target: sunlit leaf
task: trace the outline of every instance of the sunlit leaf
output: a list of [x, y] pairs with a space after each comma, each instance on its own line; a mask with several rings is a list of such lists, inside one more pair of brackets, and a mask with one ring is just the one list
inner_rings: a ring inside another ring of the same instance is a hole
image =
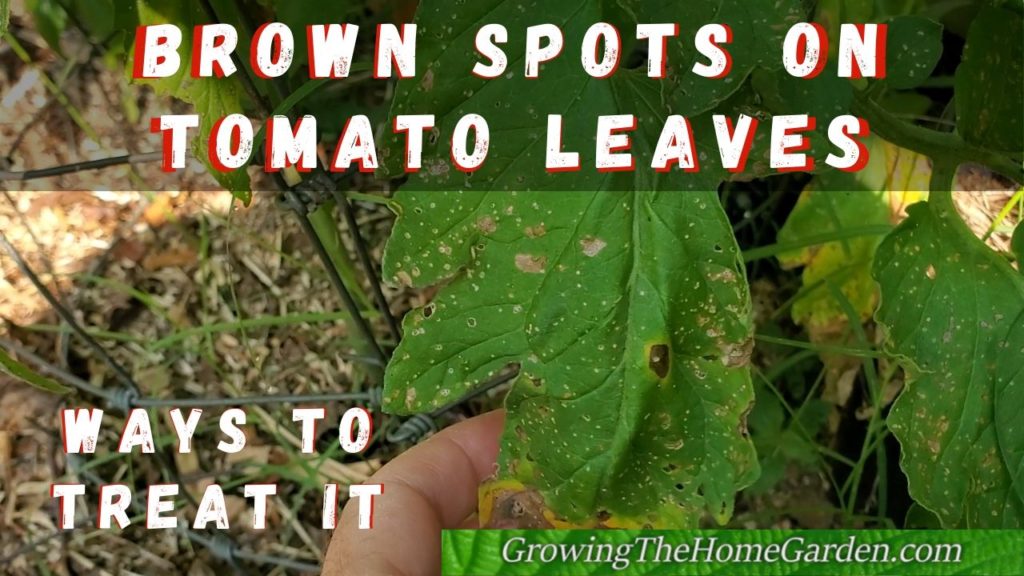
[[[901, 220], [904, 207], [926, 198], [931, 168], [926, 158], [877, 139], [871, 141], [871, 161], [865, 169], [854, 174], [835, 172], [820, 175], [808, 186], [777, 236], [780, 243], [799, 243], [809, 238], [860, 226], [893, 224]], [[803, 267], [803, 292], [793, 305], [792, 316], [797, 323], [806, 327], [813, 336], [835, 335], [846, 327], [848, 319], [840, 302], [836, 301], [827, 286], [828, 282], [837, 285], [864, 321], [870, 318], [878, 303], [877, 288], [870, 274], [876, 248], [883, 237], [867, 236], [830, 242], [779, 255], [779, 261], [786, 268]]]

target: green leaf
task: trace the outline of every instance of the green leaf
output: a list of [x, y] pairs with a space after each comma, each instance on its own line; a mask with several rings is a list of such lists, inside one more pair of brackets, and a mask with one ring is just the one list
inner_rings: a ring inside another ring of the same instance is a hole
[[909, 218], [880, 246], [873, 271], [883, 293], [878, 319], [885, 330], [891, 350], [906, 361], [910, 377], [905, 389], [894, 405], [887, 422], [902, 447], [902, 463], [914, 500], [937, 515], [945, 527], [1016, 528], [1024, 527], [1024, 500], [1021, 493], [1021, 456], [1024, 445], [1019, 419], [1024, 407], [1020, 369], [1024, 350], [1024, 279], [1009, 266], [1005, 259], [985, 246], [962, 221], [948, 192], [933, 192], [931, 201], [911, 207]]
[[[802, 274], [804, 293], [794, 302], [792, 313], [794, 321], [805, 326], [814, 334], [837, 333], [847, 324], [847, 319], [840, 303], [835, 301], [827, 288], [826, 281], [836, 284], [864, 320], [869, 319], [877, 304], [876, 287], [870, 275], [870, 269], [875, 250], [881, 239], [873, 236], [831, 242], [780, 255], [779, 260], [784, 268], [805, 267]], [[868, 190], [840, 192], [805, 190], [777, 237], [780, 244], [797, 243], [816, 234], [868, 224], [884, 225], [890, 223], [892, 219], [888, 193]]]
[[[931, 168], [926, 158], [878, 139], [869, 141], [871, 160], [864, 170], [856, 173], [831, 172], [819, 175], [809, 184], [778, 234], [778, 243], [785, 245], [800, 245], [810, 238], [867, 225], [885, 225], [895, 223], [904, 207], [926, 198], [927, 193], [917, 191], [927, 189]], [[833, 241], [779, 255], [780, 264], [787, 269], [802, 267], [803, 292], [793, 305], [792, 316], [795, 322], [807, 328], [815, 341], [831, 341], [847, 327], [848, 319], [842, 306], [827, 289], [827, 282], [836, 284], [863, 320], [868, 320], [874, 312], [878, 302], [876, 285], [871, 276], [871, 269], [876, 250], [882, 239], [879, 235]]]
[[903, 528], [908, 529], [916, 529], [939, 530], [942, 526], [937, 516], [925, 508], [915, 502], [909, 508], [906, 515]]
[[942, 25], [932, 20], [917, 16], [902, 16], [891, 19], [888, 23], [889, 34], [893, 41], [887, 43], [887, 72], [885, 81], [890, 87], [900, 90], [917, 88], [932, 74], [943, 52]]
[[1024, 41], [1024, 20], [1019, 12], [992, 7], [984, 7], [970, 27], [962, 61], [956, 73], [955, 84], [956, 106], [959, 131], [967, 141], [995, 150], [1021, 153], [1024, 149], [1024, 122], [1020, 111], [1024, 108]]
[[1011, 246], [1016, 258], [1018, 269], [1022, 272], [1024, 272], [1024, 224], [1018, 224], [1016, 229], [1012, 238]]
[[998, 368], [994, 399], [995, 411], [995, 430], [1002, 457], [1006, 465], [1016, 497], [1018, 525], [1024, 525], [1024, 428], [1021, 424], [1021, 411], [1024, 406], [1024, 362], [1020, 362], [1024, 355], [1024, 308], [1023, 306], [1002, 346], [1006, 353]]
[[[421, 3], [417, 16], [419, 39], [416, 78], [398, 82], [391, 114], [417, 114], [436, 110], [438, 135], [424, 146], [424, 168], [407, 184], [421, 189], [550, 190], [653, 189], [665, 176], [646, 169], [631, 173], [601, 174], [593, 169], [594, 134], [598, 115], [634, 113], [640, 123], [632, 145], [639, 164], [650, 159], [664, 120], [670, 113], [691, 116], [702, 172], [684, 177], [672, 175], [684, 189], [711, 190], [731, 175], [721, 169], [709, 111], [755, 113], [756, 95], [745, 89], [747, 76], [757, 67], [781, 69], [781, 46], [787, 25], [803, 17], [804, 6], [799, 0], [768, 1], [702, 0], [687, 3], [624, 1], [620, 3], [635, 22], [680, 22], [680, 36], [669, 42], [667, 79], [660, 81], [648, 78], [645, 64], [634, 70], [622, 67], [608, 79], [598, 80], [585, 75], [580, 66], [581, 40], [591, 24], [622, 13], [597, 0], [576, 0], [569, 2], [511, 2], [492, 0], [469, 3], [454, 12], [448, 3], [430, 0]], [[449, 142], [455, 123], [466, 113], [479, 113], [489, 120], [493, 151], [482, 169], [467, 177], [450, 166]], [[732, 72], [727, 79], [711, 80], [690, 72], [698, 53], [692, 49], [692, 36], [700, 25], [710, 22], [728, 23], [734, 32]], [[501, 22], [509, 28], [509, 41], [503, 47], [510, 61], [505, 77], [488, 81], [469, 73], [478, 58], [473, 42], [482, 21]], [[539, 79], [529, 80], [522, 77], [526, 27], [543, 23], [557, 24], [565, 33], [565, 49], [560, 57], [544, 65]], [[546, 174], [544, 170], [548, 113], [564, 116], [564, 148], [581, 151], [581, 161], [591, 168], [568, 174]], [[403, 174], [404, 139], [382, 140], [382, 172], [388, 177]], [[759, 132], [749, 164], [759, 165], [767, 150], [767, 129]], [[623, 29], [623, 38], [636, 33]]]
[[[142, 81], [152, 86], [160, 94], [169, 95], [193, 105], [200, 118], [199, 132], [193, 143], [193, 151], [196, 157], [202, 160], [216, 180], [227, 190], [247, 204], [251, 198], [249, 174], [243, 169], [227, 172], [218, 171], [208, 161], [207, 146], [213, 126], [219, 119], [229, 114], [243, 112], [241, 97], [242, 90], [236, 78], [192, 78], [186, 63], [190, 60], [193, 26], [207, 21], [198, 2], [185, 3], [168, 0], [138, 0], [139, 22], [143, 25], [172, 22], [182, 29], [182, 44], [179, 50], [183, 64], [175, 76], [163, 79]], [[128, 70], [134, 63], [128, 61]]]
[[[357, 2], [350, 0], [333, 0], [326, 2], [319, 2], [284, 0], [273, 0], [271, 3], [276, 20], [285, 24], [295, 32], [298, 40], [299, 31], [305, 31], [308, 26], [316, 24], [349, 22], [358, 21], [352, 19], [361, 16], [366, 7], [365, 2]], [[309, 54], [307, 50], [297, 50], [294, 56], [293, 68], [307, 63]]]
[[0, 0], [0, 36], [6, 34], [9, 26], [10, 12], [10, 0]]
[[798, 413], [799, 419], [787, 419], [784, 406], [777, 396], [764, 385], [756, 386], [756, 400], [748, 419], [748, 426], [760, 460], [761, 475], [754, 484], [746, 490], [746, 494], [764, 494], [773, 489], [785, 476], [788, 467], [793, 464], [809, 469], [819, 462], [818, 454], [812, 440], [824, 426], [831, 406], [819, 400], [809, 398]]
[[706, 508], [722, 523], [731, 515], [734, 493], [757, 478], [757, 462], [743, 423], [753, 395], [748, 367], [752, 330], [749, 299], [741, 257], [715, 192], [532, 192], [400, 192], [395, 196], [399, 218], [383, 262], [387, 279], [420, 287], [446, 283], [432, 303], [405, 317], [405, 336], [386, 373], [385, 410], [405, 414], [430, 410], [460, 398], [510, 364], [519, 364], [522, 372], [507, 400], [508, 415], [497, 481], [485, 488], [480, 517], [507, 521], [507, 507], [518, 501], [537, 525], [695, 526]]
[[93, 0], [88, 3], [70, 3], [70, 9], [81, 24], [85, 32], [95, 39], [100, 41], [104, 40], [114, 32], [118, 23], [118, 10], [132, 9], [123, 2], [115, 8], [115, 0]]
[[13, 377], [45, 392], [57, 394], [67, 394], [72, 390], [52, 380], [41, 375], [10, 356], [2, 349], [0, 349], [0, 366]]
[[67, 25], [67, 14], [62, 6], [55, 0], [28, 0], [26, 6], [32, 15], [37, 31], [52, 49], [59, 54], [63, 53], [60, 44], [60, 39]]

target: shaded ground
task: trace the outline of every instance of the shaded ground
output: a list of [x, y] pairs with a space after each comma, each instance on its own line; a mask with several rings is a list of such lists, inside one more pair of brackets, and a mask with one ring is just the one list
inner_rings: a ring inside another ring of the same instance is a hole
[[[200, 193], [156, 196], [148, 206], [135, 195], [10, 193], [15, 205], [3, 202], [0, 218], [12, 223], [3, 230], [36, 269], [54, 286], [63, 286], [64, 300], [118, 361], [128, 368], [148, 396], [176, 398], [334, 392], [352, 389], [354, 371], [345, 326], [336, 313], [336, 297], [296, 225], [268, 196], [258, 196], [251, 208], [231, 211], [228, 194]], [[248, 446], [241, 454], [227, 456], [214, 450], [220, 437], [213, 417], [199, 429], [193, 456], [175, 456], [176, 469], [196, 498], [208, 482], [236, 482], [249, 478], [281, 483], [281, 493], [272, 508], [270, 531], [246, 532], [249, 508], [237, 489], [228, 499], [236, 524], [239, 543], [255, 550], [317, 561], [326, 536], [319, 528], [319, 499], [323, 482], [359, 482], [380, 464], [373, 455], [369, 461], [344, 461], [334, 448], [325, 459], [300, 456], [288, 406], [249, 409]], [[84, 459], [68, 462], [60, 450], [57, 408], [89, 405], [95, 398], [75, 397], [62, 401], [0, 376], [0, 465], [3, 479], [0, 558], [23, 552], [22, 546], [53, 534], [54, 505], [48, 494], [51, 481], [74, 482]], [[11, 571], [31, 573], [33, 563], [43, 558], [69, 563], [64, 571], [130, 568], [143, 573], [168, 573], [167, 558], [202, 564], [210, 559], [203, 550], [182, 550], [176, 536], [131, 527], [122, 534], [91, 530], [92, 499], [82, 509], [81, 529], [46, 542], [10, 562]], [[64, 355], [56, 318], [8, 258], [2, 258], [0, 313], [6, 321], [2, 336], [30, 345], [41, 355], [95, 384], [115, 385], [110, 369], [75, 337]], [[108, 415], [97, 456], [88, 458], [91, 473], [108, 482], [125, 482], [141, 487], [169, 479], [156, 458], [114, 455], [121, 418]], [[245, 320], [259, 317], [277, 325], [239, 330]], [[343, 405], [328, 406], [328, 422], [337, 421]], [[154, 344], [171, 334], [180, 339], [167, 345]], [[387, 223], [370, 212], [365, 217]], [[158, 434], [170, 434], [166, 424]]]

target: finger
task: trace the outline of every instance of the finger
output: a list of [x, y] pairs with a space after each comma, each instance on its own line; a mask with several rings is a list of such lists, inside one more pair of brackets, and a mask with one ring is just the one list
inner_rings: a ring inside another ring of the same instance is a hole
[[443, 528], [456, 528], [476, 510], [478, 485], [494, 472], [505, 413], [497, 411], [472, 419], [449, 428], [400, 456], [383, 468], [366, 483], [383, 484], [383, 494], [375, 499], [372, 530], [359, 530], [357, 524], [357, 502], [351, 501], [345, 506], [325, 560], [324, 575], [342, 576], [347, 574], [409, 576], [437, 573], [440, 565], [440, 533]]

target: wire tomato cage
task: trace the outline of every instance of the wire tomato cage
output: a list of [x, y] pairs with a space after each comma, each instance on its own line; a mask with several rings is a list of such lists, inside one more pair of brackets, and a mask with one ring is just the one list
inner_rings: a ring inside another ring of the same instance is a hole
[[[109, 353], [44, 282], [22, 254], [9, 240], [5, 232], [0, 231], [0, 247], [59, 317], [62, 327], [78, 337], [112, 372], [117, 386], [98, 386], [47, 360], [15, 341], [0, 337], [0, 347], [43, 374], [63, 383], [120, 414], [126, 414], [136, 408], [210, 408], [240, 406], [315, 403], [358, 403], [380, 411], [384, 386], [378, 385], [364, 391], [314, 394], [291, 394], [227, 397], [160, 398], [146, 395], [129, 370]], [[384, 370], [391, 352], [380, 340], [331, 261], [330, 255], [310, 221], [309, 215], [331, 200], [335, 202], [344, 220], [355, 252], [369, 282], [375, 302], [384, 321], [389, 336], [397, 343], [401, 337], [401, 328], [391, 309], [369, 247], [360, 231], [352, 201], [340, 188], [343, 184], [318, 170], [294, 187], [278, 193], [277, 200], [280, 206], [292, 212], [321, 262], [354, 328], [371, 344], [370, 356], [351, 356], [347, 358]], [[414, 444], [439, 430], [439, 420], [450, 411], [511, 381], [517, 376], [518, 370], [512, 367], [489, 380], [469, 394], [427, 414], [419, 414], [397, 422], [390, 421], [375, 430], [375, 441], [404, 446]], [[276, 566], [301, 572], [318, 572], [319, 565], [286, 557], [256, 553], [242, 548], [225, 532], [201, 533], [179, 523], [178, 531], [189, 540], [208, 549], [212, 555], [241, 570], [240, 561]], [[26, 180], [126, 164], [138, 159], [152, 161], [150, 154], [114, 158], [110, 161], [81, 163], [16, 174], [0, 174], [0, 180]], [[98, 486], [105, 482], [84, 466], [85, 460], [70, 453], [67, 457], [68, 466], [89, 483]], [[4, 564], [59, 536], [63, 531], [58, 531], [28, 543], [0, 561]], [[154, 455], [176, 482], [181, 483], [174, 462], [158, 451]], [[132, 506], [145, 511], [144, 490], [133, 496]], [[185, 497], [195, 506], [194, 499], [186, 490]], [[4, 191], [7, 200], [14, 203], [9, 192]]]

